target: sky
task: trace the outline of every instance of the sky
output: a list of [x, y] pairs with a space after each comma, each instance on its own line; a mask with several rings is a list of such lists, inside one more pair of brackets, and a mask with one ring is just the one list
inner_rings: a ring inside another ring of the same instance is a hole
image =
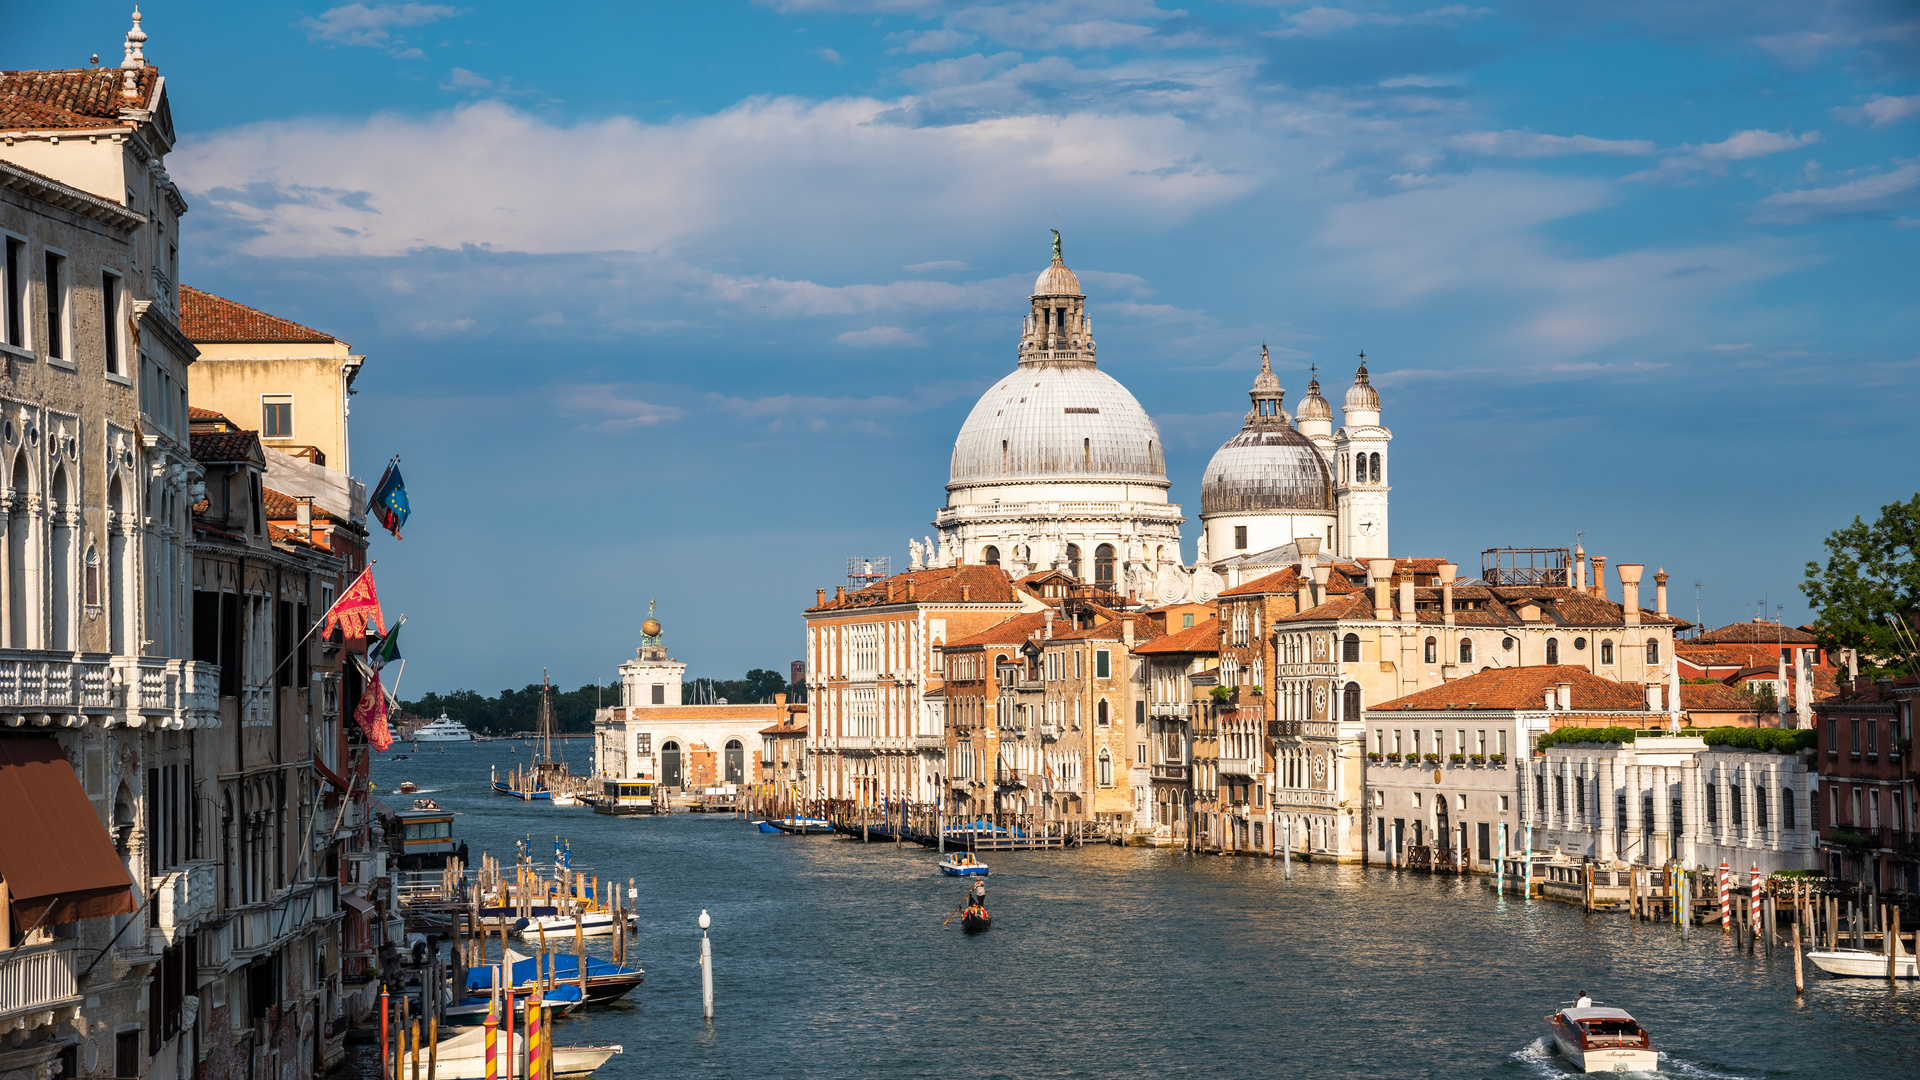
[[[1766, 613], [1808, 619], [1797, 585], [1827, 532], [1920, 490], [1920, 10], [1905, 0], [1634, 0], [1481, 4], [1111, 0], [707, 0], [703, 3], [223, 4], [153, 0], [143, 20], [182, 137], [167, 166], [185, 192], [183, 281], [334, 334], [368, 357], [353, 402], [354, 472], [370, 481], [399, 454], [415, 509], [402, 541], [379, 535], [376, 576], [388, 613], [408, 615], [403, 694], [611, 679], [655, 598], [671, 652], [697, 676], [730, 677], [804, 656], [802, 610], [858, 556], [890, 556], [898, 569], [942, 502], [953, 439], [976, 397], [1013, 366], [1021, 318], [1055, 226], [1087, 292], [1101, 361], [1159, 424], [1192, 559], [1200, 472], [1238, 427], [1263, 341], [1294, 403], [1315, 366], [1336, 405], [1363, 348], [1391, 430], [1393, 554], [1451, 558], [1471, 573], [1494, 546], [1569, 546], [1671, 572], [1675, 613], [1716, 625]], [[8, 12], [0, 69], [70, 67], [120, 58], [127, 4], [73, 0]]]

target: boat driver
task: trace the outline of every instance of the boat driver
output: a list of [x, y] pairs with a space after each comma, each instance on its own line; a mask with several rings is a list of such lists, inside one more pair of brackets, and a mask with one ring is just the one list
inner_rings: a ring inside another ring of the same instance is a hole
[[1585, 1009], [1593, 1007], [1593, 1002], [1591, 998], [1584, 989], [1579, 991], [1575, 1006], [1577, 1008]]

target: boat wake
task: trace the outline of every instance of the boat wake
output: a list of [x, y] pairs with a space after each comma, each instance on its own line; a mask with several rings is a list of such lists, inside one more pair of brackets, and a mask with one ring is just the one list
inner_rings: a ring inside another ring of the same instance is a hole
[[[1556, 1052], [1550, 1039], [1542, 1037], [1510, 1055], [1509, 1060], [1537, 1076], [1558, 1078], [1578, 1074], [1568, 1068]], [[1750, 1080], [1737, 1074], [1723, 1073], [1687, 1061], [1675, 1059], [1661, 1052], [1659, 1074], [1607, 1074], [1612, 1075], [1652, 1075], [1692, 1077], [1701, 1080]]]

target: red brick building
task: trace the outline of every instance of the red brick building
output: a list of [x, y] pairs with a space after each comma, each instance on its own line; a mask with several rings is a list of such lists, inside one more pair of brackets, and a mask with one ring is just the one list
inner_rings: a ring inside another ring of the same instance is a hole
[[1852, 680], [1837, 695], [1814, 705], [1817, 735], [1816, 761], [1822, 786], [1817, 810], [1823, 863], [1829, 876], [1869, 884], [1883, 892], [1920, 893], [1920, 825], [1915, 825], [1916, 773], [1913, 751], [1913, 710], [1920, 688], [1911, 676], [1899, 681]]

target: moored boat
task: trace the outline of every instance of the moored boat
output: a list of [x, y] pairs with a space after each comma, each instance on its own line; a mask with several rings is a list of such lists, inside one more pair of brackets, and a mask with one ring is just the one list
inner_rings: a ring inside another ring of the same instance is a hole
[[769, 831], [764, 826], [772, 826], [772, 831], [796, 835], [822, 835], [831, 834], [834, 830], [832, 822], [822, 818], [791, 815], [785, 818], [769, 819], [762, 823], [762, 831]]
[[[1806, 958], [1822, 971], [1838, 977], [1886, 978], [1888, 974], [1888, 957], [1885, 952], [1844, 948], [1831, 950], [1814, 950], [1807, 953]], [[1903, 952], [1894, 958], [1894, 973], [1896, 978], [1920, 978], [1920, 959]]]
[[[439, 1041], [435, 1053], [435, 1076], [447, 1080], [484, 1080], [488, 1073], [485, 1027], [470, 1027], [453, 1036]], [[552, 1046], [552, 1080], [575, 1080], [589, 1076], [616, 1054], [623, 1053], [623, 1047], [617, 1044], [598, 1046]], [[511, 1044], [498, 1048], [524, 1073], [527, 1045], [522, 1031], [517, 1028], [511, 1035]], [[507, 1033], [503, 1031], [497, 1034], [498, 1041], [506, 1045]]]
[[462, 722], [450, 719], [444, 712], [438, 719], [414, 729], [411, 734], [411, 742], [467, 742], [474, 741], [474, 735]]
[[[587, 1006], [606, 1003], [624, 996], [642, 983], [645, 971], [636, 967], [625, 967], [590, 955], [587, 959]], [[510, 952], [512, 963], [511, 979], [515, 988], [530, 988], [545, 975], [555, 984], [578, 982], [578, 959], [570, 954], [552, 953], [547, 956], [545, 965], [537, 965], [535, 959]], [[467, 990], [472, 994], [484, 993], [492, 988], [494, 975], [499, 965], [468, 968]]]
[[1654, 1072], [1658, 1070], [1659, 1056], [1647, 1031], [1625, 1010], [1603, 1007], [1575, 1007], [1562, 1009], [1546, 1018], [1552, 1036], [1563, 1057], [1580, 1072]]
[[[575, 930], [574, 914], [557, 912], [553, 914], [517, 920], [515, 932], [520, 937], [531, 940], [539, 937], [544, 933], [548, 939], [559, 940], [569, 937]], [[619, 926], [613, 912], [604, 908], [584, 909], [580, 914], [579, 928], [582, 936], [605, 936], [614, 934]], [[627, 919], [630, 928], [637, 928], [637, 917], [629, 912]]]
[[941, 873], [948, 876], [987, 876], [990, 872], [988, 865], [979, 861], [970, 852], [957, 852], [949, 855], [939, 861], [938, 866]]
[[[500, 1006], [488, 995], [467, 996], [457, 1003], [444, 1009], [442, 1023], [461, 1026], [483, 1024], [490, 1009], [496, 1009]], [[562, 984], [542, 992], [542, 1003], [549, 1016], [565, 1017], [586, 1002], [577, 985]], [[514, 1003], [515, 1016], [523, 1020], [529, 995], [516, 995]]]

